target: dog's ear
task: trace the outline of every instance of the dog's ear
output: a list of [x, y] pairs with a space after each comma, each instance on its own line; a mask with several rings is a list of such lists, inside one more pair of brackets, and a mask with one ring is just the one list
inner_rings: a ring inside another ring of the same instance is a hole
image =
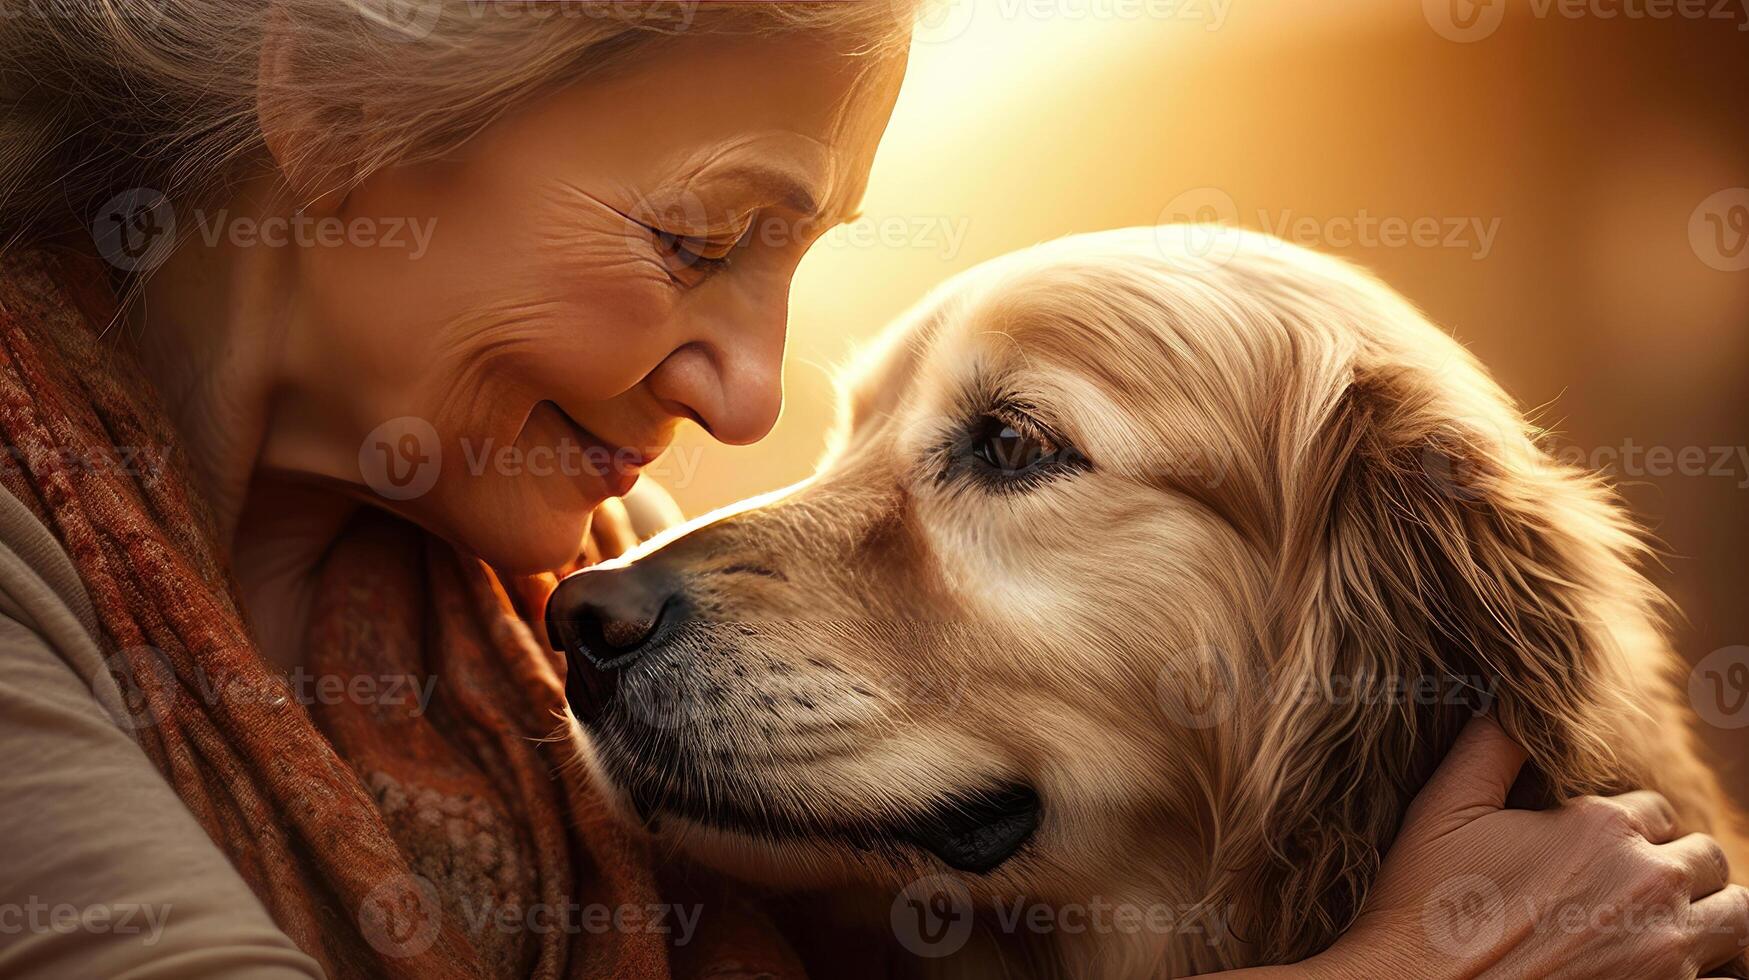
[[1640, 541], [1595, 479], [1557, 464], [1538, 448], [1503, 395], [1473, 366], [1459, 378], [1433, 376], [1425, 365], [1360, 370], [1329, 405], [1293, 470], [1308, 477], [1289, 503], [1269, 688], [1273, 701], [1255, 736], [1264, 759], [1244, 795], [1261, 842], [1243, 863], [1256, 871], [1243, 886], [1272, 898], [1249, 932], [1272, 959], [1299, 958], [1324, 947], [1352, 921], [1404, 808], [1471, 715], [1490, 709], [1531, 756], [1517, 793], [1550, 798], [1616, 789], [1636, 766], [1620, 756], [1610, 721], [1630, 717], [1643, 698], [1618, 646], [1625, 624], [1637, 624], [1654, 643], [1653, 592], [1634, 567]]

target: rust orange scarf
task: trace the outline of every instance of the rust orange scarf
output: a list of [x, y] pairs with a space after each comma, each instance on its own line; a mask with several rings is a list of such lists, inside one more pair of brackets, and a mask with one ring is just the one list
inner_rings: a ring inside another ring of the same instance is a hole
[[336, 978], [540, 978], [799, 975], [793, 956], [759, 916], [714, 885], [697, 880], [670, 882], [661, 896], [645, 847], [612, 824], [557, 731], [563, 707], [562, 665], [517, 615], [501, 581], [483, 564], [405, 523], [375, 512], [355, 522], [323, 565], [300, 677], [289, 677], [263, 661], [246, 624], [212, 520], [188, 476], [167, 418], [127, 357], [98, 334], [114, 309], [100, 271], [81, 258], [27, 251], [0, 256], [0, 433], [15, 456], [0, 480], [54, 532], [73, 558], [95, 607], [114, 670], [139, 717], [138, 735], [147, 753], [290, 937]]

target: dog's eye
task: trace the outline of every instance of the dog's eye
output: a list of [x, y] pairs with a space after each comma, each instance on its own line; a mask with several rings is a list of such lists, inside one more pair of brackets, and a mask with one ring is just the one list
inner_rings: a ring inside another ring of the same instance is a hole
[[990, 492], [1005, 493], [1027, 491], [1072, 472], [1091, 469], [1093, 462], [1019, 406], [1001, 405], [971, 419], [966, 428], [941, 447], [945, 464], [937, 472], [937, 481], [964, 478]]
[[972, 445], [972, 452], [975, 458], [987, 466], [1005, 474], [1020, 474], [1056, 457], [1060, 451], [1059, 447], [1048, 438], [1026, 423], [995, 416], [987, 416], [980, 421], [978, 431]]

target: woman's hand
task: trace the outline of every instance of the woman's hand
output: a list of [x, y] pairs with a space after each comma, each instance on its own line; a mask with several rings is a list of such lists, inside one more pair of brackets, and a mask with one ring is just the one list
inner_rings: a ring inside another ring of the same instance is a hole
[[1677, 835], [1672, 807], [1658, 794], [1643, 790], [1612, 797], [1587, 797], [1550, 811], [1507, 810], [1503, 804], [1526, 755], [1492, 719], [1478, 718], [1467, 727], [1437, 772], [1413, 802], [1358, 921], [1330, 950], [1303, 965], [1311, 976], [1338, 979], [1388, 977], [1618, 978], [1629, 980], [1724, 976], [1749, 943], [1749, 890], [1729, 883], [1726, 856], [1713, 839], [1703, 834]]
[[580, 561], [569, 571], [620, 555], [667, 528], [683, 522], [684, 516], [671, 496], [658, 484], [647, 478], [639, 480], [624, 498], [608, 498], [596, 510], [592, 517], [590, 534]]

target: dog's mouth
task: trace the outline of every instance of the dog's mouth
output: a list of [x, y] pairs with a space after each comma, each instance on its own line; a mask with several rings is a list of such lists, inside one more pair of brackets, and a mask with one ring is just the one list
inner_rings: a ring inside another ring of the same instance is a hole
[[[700, 772], [692, 755], [666, 735], [646, 733], [642, 747], [664, 760], [661, 772], [650, 770], [611, 748], [600, 755], [608, 776], [648, 831], [657, 832], [668, 817], [772, 842], [812, 840], [835, 841], [861, 852], [896, 851], [905, 844], [929, 853], [953, 870], [984, 875], [998, 868], [1022, 850], [1041, 824], [1044, 805], [1037, 790], [1028, 782], [1012, 779], [986, 790], [960, 791], [942, 795], [913, 813], [896, 818], [859, 818], [825, 814], [811, 808], [774, 806], [770, 787], [760, 787], [757, 775], [731, 770]], [[601, 730], [599, 718], [589, 727], [615, 743], [618, 739]]]
[[984, 874], [994, 871], [1021, 850], [1037, 830], [1043, 811], [1038, 791], [1025, 783], [1011, 783], [995, 791], [953, 794], [911, 816], [891, 821], [836, 820], [811, 816], [781, 815], [765, 810], [753, 815], [720, 796], [704, 807], [668, 795], [658, 800], [632, 786], [627, 793], [640, 819], [654, 832], [665, 814], [673, 814], [696, 823], [772, 841], [807, 839], [834, 839], [862, 852], [880, 852], [897, 844], [913, 846], [928, 853], [956, 871]]
[[982, 874], [994, 870], [1020, 849], [1038, 828], [1042, 809], [1039, 795], [1032, 786], [1015, 782], [995, 792], [951, 797], [896, 829], [898, 838], [928, 851], [955, 870]]
[[[955, 871], [983, 874], [998, 868], [1023, 848], [1039, 828], [1044, 806], [1034, 785], [1008, 774], [982, 787], [932, 794], [911, 813], [861, 818], [797, 801], [783, 806], [777, 798], [786, 795], [763, 773], [719, 752], [702, 758], [682, 732], [690, 725], [668, 705], [644, 704], [637, 692], [672, 691], [676, 685], [661, 683], [620, 683], [622, 671], [602, 671], [589, 665], [583, 656], [568, 656], [567, 698], [579, 722], [592, 734], [608, 781], [617, 788], [645, 828], [655, 833], [668, 815], [705, 826], [775, 842], [787, 840], [834, 840], [864, 852], [895, 851], [904, 844], [927, 852]], [[651, 666], [648, 659], [628, 671], [634, 674]]]

